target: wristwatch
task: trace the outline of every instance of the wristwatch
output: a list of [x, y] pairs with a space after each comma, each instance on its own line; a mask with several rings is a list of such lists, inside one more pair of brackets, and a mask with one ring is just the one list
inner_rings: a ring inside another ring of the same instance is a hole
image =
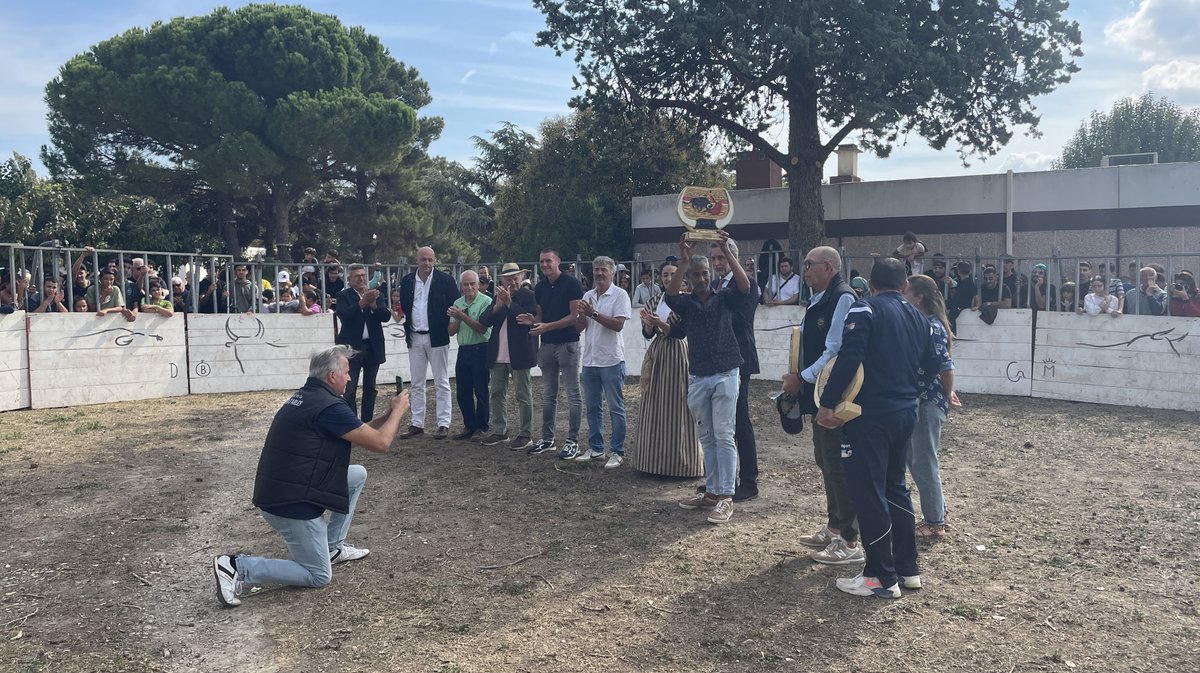
[[599, 314], [598, 313], [597, 311], [593, 311], [590, 315], [591, 318], [593, 319], [597, 319]]

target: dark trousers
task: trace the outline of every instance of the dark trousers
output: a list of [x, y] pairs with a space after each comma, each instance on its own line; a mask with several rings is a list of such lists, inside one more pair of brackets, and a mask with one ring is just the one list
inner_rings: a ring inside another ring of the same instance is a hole
[[757, 484], [759, 472], [758, 468], [756, 444], [750, 414], [748, 401], [750, 378], [750, 374], [742, 370], [740, 374], [739, 391], [736, 407], [735, 426], [735, 441], [737, 448], [739, 467], [739, 481], [743, 484]]
[[459, 346], [455, 369], [457, 400], [463, 419], [465, 430], [487, 431], [489, 423], [489, 371], [486, 365], [486, 344]]
[[848, 542], [854, 541], [857, 537], [855, 508], [848, 492], [841, 458], [842, 446], [842, 430], [825, 428], [813, 422], [812, 426], [815, 460], [822, 474], [827, 504], [827, 524], [829, 528], [837, 531]]
[[349, 360], [349, 374], [350, 378], [345, 391], [344, 397], [354, 412], [358, 413], [356, 398], [357, 390], [361, 375], [363, 388], [362, 401], [362, 412], [360, 418], [365, 422], [370, 422], [374, 416], [376, 396], [376, 381], [380, 365], [366, 348]]
[[915, 424], [916, 408], [880, 414], [865, 414], [843, 426], [844, 446], [842, 460], [848, 489], [857, 512], [861, 538], [866, 558], [863, 575], [877, 578], [885, 588], [896, 583], [899, 575], [909, 576], [918, 574], [915, 523], [910, 494], [905, 481], [907, 458], [911, 448], [911, 435]]

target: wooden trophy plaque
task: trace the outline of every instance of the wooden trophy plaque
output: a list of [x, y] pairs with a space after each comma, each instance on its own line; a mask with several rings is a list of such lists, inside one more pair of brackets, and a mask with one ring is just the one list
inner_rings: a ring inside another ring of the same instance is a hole
[[[847, 422], [861, 416], [861, 407], [853, 402], [863, 385], [865, 374], [863, 366], [860, 364], [854, 376], [844, 392], [841, 399], [834, 408], [834, 417], [843, 422]], [[814, 389], [814, 401], [818, 408], [821, 406], [821, 398], [837, 358], [836, 356], [827, 363], [819, 374]]]
[[733, 205], [728, 191], [723, 188], [688, 186], [681, 192], [677, 205], [677, 214], [688, 232], [685, 236], [685, 240], [711, 242], [720, 240], [719, 231], [732, 219]]

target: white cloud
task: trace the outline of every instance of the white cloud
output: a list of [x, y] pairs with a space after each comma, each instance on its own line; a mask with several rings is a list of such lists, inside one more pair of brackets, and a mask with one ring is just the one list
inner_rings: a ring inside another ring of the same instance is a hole
[[499, 51], [497, 43], [493, 41], [489, 43], [488, 50], [488, 55], [493, 56]]
[[477, 73], [477, 70], [472, 68], [467, 71], [461, 79], [459, 83], [466, 84], [469, 79]]
[[514, 42], [530, 46], [532, 46], [536, 38], [534, 33], [518, 31], [510, 31], [504, 35], [501, 39], [506, 42]]
[[1005, 172], [1009, 170], [1016, 172], [1039, 171], [1050, 170], [1054, 161], [1058, 159], [1058, 155], [1047, 154], [1035, 151], [1019, 153], [1010, 153], [999, 167], [999, 172]]
[[1200, 62], [1196, 61], [1173, 60], [1165, 63], [1155, 64], [1143, 72], [1142, 79], [1144, 87], [1148, 90], [1159, 91], [1200, 90]]
[[1112, 22], [1105, 27], [1105, 38], [1109, 44], [1132, 51], [1142, 60], [1154, 60], [1178, 56], [1200, 56], [1200, 0], [1142, 0], [1135, 13]]

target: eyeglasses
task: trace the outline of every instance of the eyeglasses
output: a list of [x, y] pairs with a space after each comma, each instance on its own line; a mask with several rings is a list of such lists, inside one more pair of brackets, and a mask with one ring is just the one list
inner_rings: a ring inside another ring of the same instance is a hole
[[802, 264], [802, 269], [809, 269], [816, 264], [828, 264], [829, 262], [824, 261], [820, 261], [816, 262], [809, 260], [805, 260]]

